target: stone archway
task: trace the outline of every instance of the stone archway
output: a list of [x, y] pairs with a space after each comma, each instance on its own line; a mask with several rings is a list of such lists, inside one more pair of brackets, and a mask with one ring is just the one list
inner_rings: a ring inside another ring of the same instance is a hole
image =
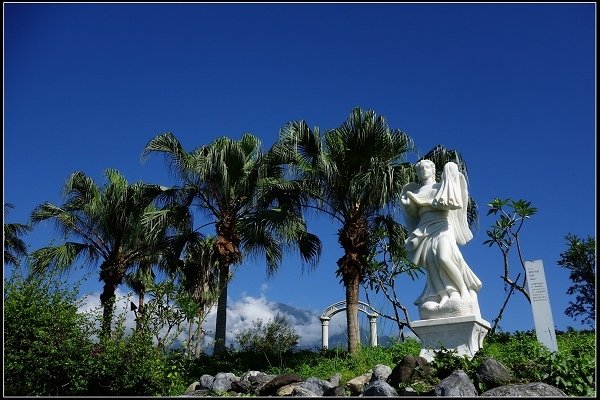
[[[324, 350], [328, 348], [329, 323], [332, 316], [347, 309], [346, 301], [340, 301], [333, 304], [324, 310], [320, 318], [322, 326], [322, 347]], [[370, 341], [371, 347], [375, 347], [378, 345], [377, 340], [377, 318], [379, 315], [369, 304], [359, 301], [358, 304], [358, 310], [364, 312], [368, 316], [370, 324]]]

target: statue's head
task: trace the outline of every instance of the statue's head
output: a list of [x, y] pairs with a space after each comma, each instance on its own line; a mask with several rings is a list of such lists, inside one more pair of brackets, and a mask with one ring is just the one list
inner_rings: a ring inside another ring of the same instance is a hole
[[423, 159], [418, 162], [414, 165], [417, 176], [423, 181], [427, 179], [431, 176], [435, 177], [436, 169], [435, 165], [432, 161], [427, 159]]

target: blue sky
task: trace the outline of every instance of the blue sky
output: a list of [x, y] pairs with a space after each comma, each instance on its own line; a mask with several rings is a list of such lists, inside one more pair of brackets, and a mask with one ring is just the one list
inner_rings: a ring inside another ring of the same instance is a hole
[[[496, 197], [529, 200], [539, 211], [526, 225], [521, 236], [525, 259], [543, 260], [556, 328], [582, 327], [563, 313], [571, 298], [565, 293], [571, 283], [567, 272], [556, 265], [566, 247], [565, 235], [595, 236], [596, 206], [596, 32], [594, 3], [501, 4], [404, 4], [400, 3], [294, 4], [47, 4], [4, 3], [4, 201], [15, 205], [6, 222], [25, 222], [34, 207], [46, 201], [62, 204], [61, 189], [68, 175], [79, 169], [103, 184], [105, 168], [118, 168], [129, 180], [169, 185], [174, 182], [162, 157], [155, 155], [142, 164], [139, 158], [146, 143], [157, 134], [170, 131], [190, 150], [223, 135], [238, 139], [246, 131], [260, 137], [266, 150], [273, 143], [285, 122], [302, 119], [323, 130], [339, 126], [356, 106], [384, 115], [391, 128], [408, 132], [423, 155], [438, 143], [460, 152], [468, 164], [470, 194], [478, 204], [481, 217], [472, 241], [462, 248], [465, 259], [484, 284], [479, 296], [483, 319], [495, 319], [504, 297], [501, 253], [483, 244], [494, 216], [486, 216], [488, 201]], [[239, 268], [229, 290], [231, 305], [246, 298], [288, 304], [317, 313], [344, 297], [344, 290], [334, 273], [341, 252], [334, 223], [324, 217], [311, 219], [310, 227], [324, 241], [324, 252], [316, 271], [303, 271], [296, 256], [286, 257], [277, 275], [267, 279], [262, 260], [248, 260]], [[500, 326], [507, 331], [534, 329], [530, 306], [516, 295], [511, 301]], [[423, 277], [416, 281], [402, 280], [397, 292], [414, 320], [419, 318], [413, 302], [426, 283]], [[25, 237], [31, 251], [60, 238], [48, 223]], [[95, 276], [82, 289], [85, 293], [101, 290]], [[510, 266], [514, 277], [520, 268], [515, 258]]]

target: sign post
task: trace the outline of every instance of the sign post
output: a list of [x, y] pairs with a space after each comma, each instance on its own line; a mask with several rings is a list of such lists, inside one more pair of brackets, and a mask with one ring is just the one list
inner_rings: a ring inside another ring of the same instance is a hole
[[556, 352], [558, 349], [553, 319], [546, 282], [542, 260], [536, 260], [534, 261], [526, 261], [525, 265], [527, 280], [536, 332], [537, 340], [551, 351]]

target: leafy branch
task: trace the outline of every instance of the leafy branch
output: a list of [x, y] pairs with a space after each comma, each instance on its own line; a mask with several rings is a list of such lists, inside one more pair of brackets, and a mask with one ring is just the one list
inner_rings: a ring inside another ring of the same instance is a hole
[[[498, 198], [494, 198], [488, 205], [490, 209], [487, 214], [499, 215], [498, 219], [486, 233], [489, 239], [483, 242], [491, 247], [496, 245], [501, 252], [503, 257], [504, 269], [502, 277], [505, 284], [505, 291], [507, 294], [498, 315], [493, 321], [493, 325], [490, 333], [494, 333], [498, 324], [502, 317], [509, 300], [516, 291], [522, 293], [528, 302], [531, 303], [530, 295], [526, 287], [526, 281], [525, 264], [519, 235], [524, 225], [524, 222], [536, 213], [537, 209], [531, 206], [531, 202], [526, 201], [521, 199], [516, 201], [509, 199], [502, 200]], [[509, 256], [511, 251], [515, 246], [516, 248], [518, 259], [523, 271], [519, 272], [513, 280], [510, 276]]]

